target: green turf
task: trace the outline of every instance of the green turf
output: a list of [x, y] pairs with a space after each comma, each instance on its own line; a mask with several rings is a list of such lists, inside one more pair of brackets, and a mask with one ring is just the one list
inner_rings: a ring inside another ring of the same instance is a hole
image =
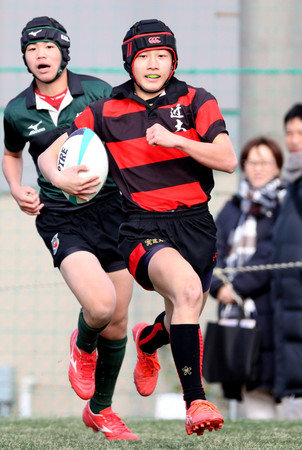
[[85, 427], [80, 419], [12, 419], [0, 418], [0, 449], [29, 450], [62, 450], [145, 449], [149, 450], [168, 449], [178, 450], [185, 449], [191, 450], [198, 449], [210, 450], [237, 449], [272, 449], [276, 450], [285, 449], [302, 449], [302, 421], [267, 421], [267, 422], [244, 420], [233, 422], [227, 421], [221, 430], [210, 433], [206, 431], [203, 436], [193, 435], [187, 436], [184, 429], [184, 422], [179, 420], [168, 421], [158, 420], [140, 420], [131, 418], [126, 420], [127, 426], [140, 437], [140, 441], [109, 441], [100, 433], [96, 433]]

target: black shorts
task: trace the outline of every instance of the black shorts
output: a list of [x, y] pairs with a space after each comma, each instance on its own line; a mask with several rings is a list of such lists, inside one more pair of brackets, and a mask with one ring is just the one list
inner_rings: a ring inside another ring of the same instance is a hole
[[202, 282], [204, 278], [208, 288], [211, 278], [211, 273], [216, 263], [216, 227], [213, 219], [208, 209], [208, 205], [206, 204], [189, 209], [171, 212], [140, 212], [129, 215], [120, 227], [119, 247], [127, 264], [129, 270], [139, 284], [146, 289], [153, 290], [153, 287], [148, 275], [148, 264], [153, 254], [163, 247], [171, 247], [175, 249], [188, 261], [199, 276]]
[[121, 203], [121, 194], [116, 191], [105, 196], [96, 203], [84, 207], [73, 212], [64, 213], [52, 212], [48, 209], [42, 209], [41, 214], [36, 217], [36, 225], [38, 232], [43, 239], [47, 247], [52, 254], [55, 267], [59, 267], [64, 258], [73, 253], [79, 251], [87, 251], [93, 253], [98, 259], [106, 272], [112, 272], [126, 268], [123, 257], [117, 246], [119, 226], [123, 219]]

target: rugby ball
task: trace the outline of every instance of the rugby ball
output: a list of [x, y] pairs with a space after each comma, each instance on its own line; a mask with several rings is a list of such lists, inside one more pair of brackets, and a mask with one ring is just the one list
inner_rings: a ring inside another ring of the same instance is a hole
[[[71, 134], [64, 143], [59, 153], [57, 161], [57, 168], [61, 171], [73, 166], [85, 164], [89, 170], [80, 172], [79, 175], [85, 177], [93, 175], [97, 175], [100, 181], [99, 185], [95, 186], [96, 192], [92, 194], [88, 194], [87, 197], [91, 199], [95, 197], [101, 189], [106, 180], [108, 173], [108, 157], [104, 146], [101, 140], [94, 131], [88, 128], [80, 128]], [[62, 191], [66, 198], [72, 203], [76, 205], [86, 203], [85, 201], [79, 198]]]

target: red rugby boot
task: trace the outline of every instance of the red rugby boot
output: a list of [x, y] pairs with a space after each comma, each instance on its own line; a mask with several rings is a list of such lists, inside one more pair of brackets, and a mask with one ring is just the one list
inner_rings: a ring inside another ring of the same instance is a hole
[[139, 346], [139, 338], [141, 333], [146, 326], [149, 326], [149, 324], [142, 322], [135, 325], [133, 329], [133, 337], [136, 344], [137, 354], [137, 361], [136, 366], [134, 372], [134, 381], [136, 388], [140, 395], [144, 396], [148, 396], [152, 394], [155, 388], [157, 383], [160, 366], [158, 360], [157, 351], [150, 355], [142, 351]]
[[72, 387], [80, 398], [86, 400], [90, 399], [94, 395], [95, 387], [95, 373], [97, 361], [98, 354], [96, 349], [90, 354], [78, 348], [76, 344], [77, 335], [79, 330], [75, 329], [71, 336], [70, 343], [70, 352], [69, 379]]
[[84, 424], [88, 427], [90, 427], [96, 432], [101, 432], [105, 435], [108, 440], [139, 440], [138, 436], [131, 432], [118, 416], [114, 413], [110, 407], [103, 410], [98, 414], [92, 413], [88, 402], [83, 411], [83, 415], [82, 416]]
[[206, 400], [196, 400], [192, 402], [190, 407], [187, 411], [185, 425], [187, 434], [197, 433], [197, 435], [202, 435], [207, 428], [210, 431], [219, 429], [223, 426], [224, 419], [222, 415], [218, 410], [216, 406], [210, 402]]

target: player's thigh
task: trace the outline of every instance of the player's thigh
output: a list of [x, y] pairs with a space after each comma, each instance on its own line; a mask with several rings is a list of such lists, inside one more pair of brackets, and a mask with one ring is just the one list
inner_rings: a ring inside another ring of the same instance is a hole
[[118, 270], [113, 272], [108, 273], [108, 276], [111, 280], [114, 286], [116, 294], [117, 302], [117, 309], [119, 308], [124, 309], [128, 309], [129, 304], [133, 293], [133, 278], [127, 269]]
[[86, 251], [78, 251], [71, 254], [64, 258], [60, 266], [60, 270], [64, 279], [82, 306], [86, 309], [91, 310], [89, 309], [115, 308], [116, 298], [114, 286], [107, 274], [102, 267], [99, 261], [93, 253]]
[[148, 268], [149, 277], [156, 291], [162, 295], [165, 299], [169, 299], [174, 305], [180, 302], [186, 301], [196, 303], [200, 303], [202, 295], [202, 289], [200, 279], [188, 261], [183, 258], [178, 251], [170, 247], [166, 247], [160, 249], [151, 257]]

